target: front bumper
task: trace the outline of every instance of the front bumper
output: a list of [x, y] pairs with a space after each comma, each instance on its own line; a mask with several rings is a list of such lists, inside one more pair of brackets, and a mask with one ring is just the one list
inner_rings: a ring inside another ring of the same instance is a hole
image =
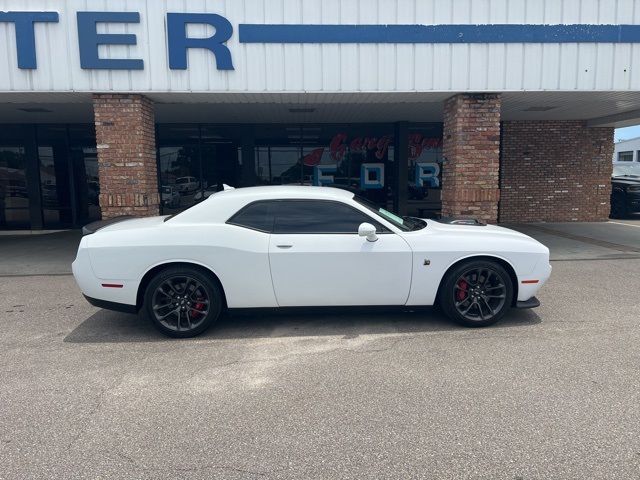
[[522, 309], [526, 309], [535, 308], [540, 306], [540, 301], [534, 296], [529, 299], [524, 301], [517, 301], [515, 307], [515, 308]]
[[136, 305], [132, 305], [114, 302], [94, 298], [83, 294], [86, 300], [92, 305], [99, 308], [120, 312], [136, 314], [138, 311]]
[[631, 194], [627, 194], [627, 207], [629, 212], [632, 213], [640, 213], [640, 193], [635, 193]]

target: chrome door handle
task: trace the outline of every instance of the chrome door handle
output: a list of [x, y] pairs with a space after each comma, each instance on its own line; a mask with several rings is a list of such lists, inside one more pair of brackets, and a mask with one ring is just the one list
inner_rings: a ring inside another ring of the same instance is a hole
[[294, 245], [277, 245], [278, 248], [284, 249], [288, 249], [292, 247]]

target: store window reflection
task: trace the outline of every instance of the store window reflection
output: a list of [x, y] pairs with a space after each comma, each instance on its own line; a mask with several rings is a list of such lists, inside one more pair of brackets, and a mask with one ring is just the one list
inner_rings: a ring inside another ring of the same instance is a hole
[[100, 190], [97, 153], [95, 138], [95, 130], [93, 125], [69, 125], [69, 131], [70, 151], [74, 182], [74, 187], [76, 199], [77, 219], [76, 224], [83, 225], [101, 219], [101, 213], [99, 205], [99, 198]]
[[408, 187], [408, 214], [420, 217], [433, 217], [438, 216], [441, 209], [441, 189], [443, 156], [442, 155], [442, 129], [440, 125], [425, 125], [410, 128], [408, 142], [409, 146]]
[[177, 213], [205, 199], [222, 188], [223, 184], [238, 185], [241, 171], [241, 159], [240, 136], [237, 128], [221, 126], [191, 125], [159, 125], [158, 130], [158, 158], [160, 173], [160, 191], [163, 213], [168, 214]]
[[202, 191], [196, 195], [196, 200], [199, 201], [207, 198], [214, 193], [223, 189], [224, 184], [236, 187], [240, 185], [242, 151], [241, 150], [241, 136], [238, 128], [233, 127], [201, 125], [202, 169]]
[[67, 126], [38, 126], [37, 131], [38, 148], [37, 148], [40, 178], [40, 191], [42, 206], [43, 224], [45, 228], [68, 227], [74, 224], [71, 205], [71, 179], [68, 160], [68, 143]]
[[270, 126], [257, 129], [255, 155], [256, 175], [260, 184], [288, 184], [330, 186], [347, 189], [367, 198], [382, 206], [387, 205], [391, 199], [391, 188], [393, 180], [393, 171], [392, 164], [394, 160], [393, 129], [391, 125], [324, 125]]
[[200, 188], [199, 176], [199, 146], [189, 145], [180, 147], [174, 146], [159, 147], [159, 157], [161, 177], [161, 198], [165, 213], [175, 213], [183, 208], [187, 208], [195, 203], [194, 197]]
[[25, 165], [25, 150], [23, 146], [9, 145], [0, 145], [0, 228], [29, 228], [30, 224], [29, 203], [26, 172]]
[[78, 211], [78, 224], [83, 225], [101, 219], [101, 214], [99, 203], [100, 186], [99, 181], [98, 168], [97, 149], [93, 147], [72, 146], [71, 153], [74, 172], [76, 194], [78, 199], [77, 205]]

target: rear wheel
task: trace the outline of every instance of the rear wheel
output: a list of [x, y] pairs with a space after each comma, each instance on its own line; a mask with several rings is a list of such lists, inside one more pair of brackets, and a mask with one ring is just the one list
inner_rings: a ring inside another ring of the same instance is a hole
[[482, 327], [492, 325], [501, 319], [511, 306], [513, 298], [513, 287], [511, 278], [507, 271], [497, 262], [481, 260], [472, 260], [461, 264], [448, 272], [444, 279], [440, 292], [439, 299], [442, 309], [446, 315], [458, 323], [470, 327]]
[[176, 267], [164, 270], [157, 274], [150, 282], [145, 293], [145, 309], [156, 328], [164, 334], [172, 337], [183, 338], [197, 336], [213, 325], [220, 316], [222, 309], [222, 291], [215, 281], [198, 269], [190, 267]]

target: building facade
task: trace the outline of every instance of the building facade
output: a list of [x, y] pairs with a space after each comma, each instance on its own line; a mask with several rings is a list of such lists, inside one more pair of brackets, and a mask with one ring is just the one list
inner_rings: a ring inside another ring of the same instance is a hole
[[631, 139], [623, 140], [616, 143], [615, 142], [613, 159], [614, 165], [618, 164], [623, 165], [634, 165], [640, 163], [640, 138], [633, 138]]
[[0, 229], [75, 227], [101, 217], [174, 213], [206, 198], [225, 184], [241, 186], [273, 184], [332, 185], [350, 189], [400, 213], [422, 216], [474, 216], [490, 222], [599, 221], [608, 218], [614, 128], [640, 121], [640, 9], [634, 0], [166, 0], [120, 0], [94, 4], [81, 0], [0, 0], [0, 177]]

